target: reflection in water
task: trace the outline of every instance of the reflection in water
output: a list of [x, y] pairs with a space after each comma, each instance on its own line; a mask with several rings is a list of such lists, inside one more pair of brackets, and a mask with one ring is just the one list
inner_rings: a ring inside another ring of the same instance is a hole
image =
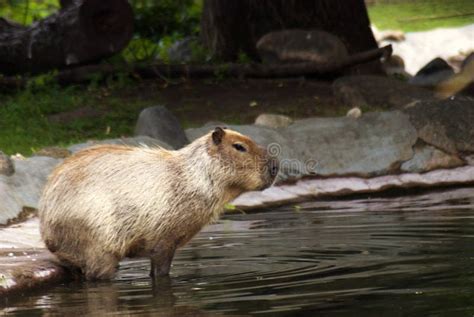
[[474, 306], [471, 295], [474, 290], [474, 189], [466, 188], [407, 197], [311, 202], [261, 213], [228, 215], [221, 221], [196, 237], [187, 247], [179, 252], [173, 266], [171, 279], [164, 279], [154, 286], [148, 276], [149, 265], [147, 260], [132, 260], [123, 262], [116, 281], [97, 283], [72, 283], [22, 296], [2, 300], [3, 312], [26, 316], [36, 315], [95, 316], [118, 313], [126, 315], [139, 314], [153, 316], [256, 316], [371, 315], [420, 315], [473, 314]]

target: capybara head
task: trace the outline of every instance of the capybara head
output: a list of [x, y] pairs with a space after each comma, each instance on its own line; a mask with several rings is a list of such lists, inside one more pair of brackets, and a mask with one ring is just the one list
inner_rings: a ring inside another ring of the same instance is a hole
[[230, 186], [240, 188], [244, 191], [259, 190], [269, 187], [273, 182], [278, 173], [278, 162], [276, 158], [269, 155], [266, 149], [258, 145], [250, 138], [235, 131], [224, 128], [218, 127], [211, 132], [210, 149], [210, 154], [218, 158], [222, 165], [224, 173], [229, 176], [227, 180]]

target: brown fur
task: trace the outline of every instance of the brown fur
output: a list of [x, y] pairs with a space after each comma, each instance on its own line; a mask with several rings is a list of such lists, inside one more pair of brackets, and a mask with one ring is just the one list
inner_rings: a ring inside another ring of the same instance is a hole
[[[152, 276], [167, 275], [176, 249], [184, 245], [209, 222], [215, 220], [223, 209], [224, 205], [245, 191], [265, 188], [272, 183], [276, 175], [275, 160], [269, 157], [265, 149], [258, 146], [249, 138], [233, 131], [218, 128], [214, 131], [178, 151], [169, 151], [159, 148], [138, 148], [115, 145], [103, 145], [84, 150], [66, 159], [51, 175], [40, 202], [41, 234], [49, 250], [54, 253], [64, 265], [81, 270], [88, 279], [107, 279], [113, 277], [118, 263], [124, 257], [148, 256], [152, 261]], [[240, 150], [236, 149], [236, 144], [240, 145]]]

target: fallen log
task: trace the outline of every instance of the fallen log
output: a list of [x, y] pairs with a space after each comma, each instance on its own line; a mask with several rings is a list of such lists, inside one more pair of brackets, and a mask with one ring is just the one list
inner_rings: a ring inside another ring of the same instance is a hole
[[64, 8], [40, 21], [35, 22], [29, 26], [23, 26], [1, 18], [0, 25], [0, 73], [6, 75], [23, 74], [27, 73], [34, 74], [55, 69], [62, 69], [72, 66], [95, 62], [121, 51], [131, 39], [133, 31], [133, 11], [127, 0], [77, 0], [75, 1], [63, 1]]
[[[275, 78], [309, 76], [321, 76], [336, 75], [348, 68], [359, 64], [378, 59], [382, 57], [386, 58], [392, 54], [392, 48], [390, 44], [384, 47], [352, 55], [338, 63], [324, 64], [319, 64], [312, 62], [305, 62], [289, 64], [256, 64], [258, 63], [244, 64], [195, 65], [175, 64], [158, 64], [132, 67], [128, 68], [118, 67], [110, 64], [94, 65], [89, 65], [63, 70], [56, 75], [56, 81], [61, 85], [84, 84], [97, 79], [98, 73], [101, 77], [106, 78], [121, 73], [128, 73], [133, 77], [137, 77], [145, 79], [160, 78], [210, 78], [218, 76], [244, 78]], [[16, 78], [6, 77], [0, 79], [0, 88], [4, 82], [7, 87], [16, 88], [20, 88], [26, 86], [26, 80]]]
[[[277, 64], [273, 65], [252, 63], [250, 64], [238, 64], [202, 65], [166, 64], [159, 64], [143, 66], [137, 66], [127, 70], [134, 75], [143, 78], [178, 78], [182, 77], [191, 78], [205, 78], [214, 77], [218, 75], [230, 77], [247, 78], [267, 78], [290, 77], [296, 77], [308, 75], [315, 76], [321, 76], [331, 74], [336, 74], [349, 67], [391, 55], [392, 51], [391, 44], [384, 47], [352, 55], [339, 63], [325, 64], [319, 64], [311, 62], [306, 62], [290, 64]], [[125, 71], [111, 65], [91, 65], [63, 71], [57, 75], [58, 82], [63, 85], [88, 82], [98, 73], [105, 77], [113, 75], [120, 71]]]

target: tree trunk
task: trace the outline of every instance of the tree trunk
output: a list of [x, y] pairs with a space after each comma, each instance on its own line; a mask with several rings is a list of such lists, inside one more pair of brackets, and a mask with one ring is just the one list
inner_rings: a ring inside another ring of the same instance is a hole
[[[256, 43], [260, 37], [271, 31], [287, 29], [320, 29], [338, 36], [347, 47], [349, 54], [354, 54], [359, 52], [377, 48], [377, 44], [370, 28], [370, 23], [364, 0], [205, 0], [201, 24], [202, 28], [201, 32], [204, 45], [212, 52], [214, 56], [225, 61], [232, 61], [236, 60], [240, 52], [246, 53], [251, 58], [258, 60]], [[377, 62], [368, 69], [380, 69], [379, 62]]]
[[23, 73], [37, 73], [54, 69], [61, 69], [70, 66], [94, 62], [119, 52], [126, 46], [132, 37], [133, 29], [133, 12], [127, 0], [80, 0], [60, 1], [64, 6], [60, 11], [27, 27], [23, 26], [1, 19], [0, 24], [0, 74], [9, 75]]

